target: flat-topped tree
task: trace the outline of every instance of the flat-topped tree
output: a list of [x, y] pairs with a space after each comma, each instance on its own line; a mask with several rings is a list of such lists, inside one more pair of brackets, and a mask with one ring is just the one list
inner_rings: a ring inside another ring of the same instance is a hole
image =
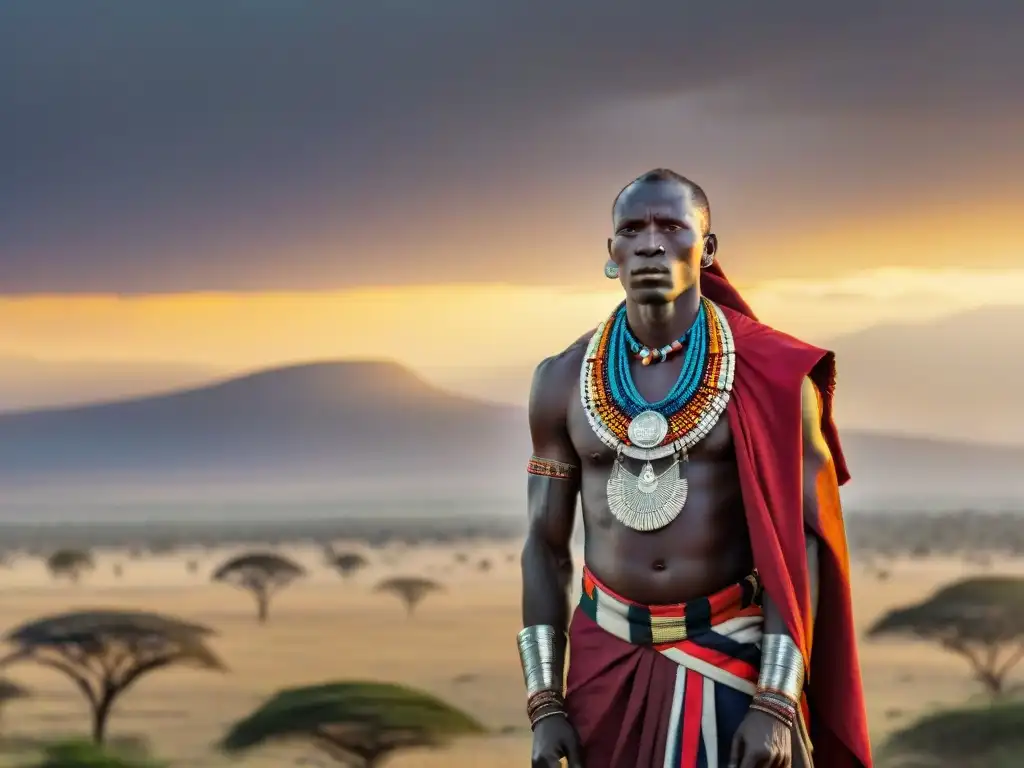
[[260, 623], [265, 623], [268, 617], [269, 605], [272, 596], [305, 574], [305, 570], [298, 564], [288, 558], [273, 552], [255, 552], [239, 555], [230, 559], [217, 568], [212, 577], [214, 581], [227, 583], [250, 592], [257, 603], [257, 617]]
[[398, 597], [405, 605], [407, 613], [411, 618], [419, 604], [428, 595], [434, 592], [444, 591], [442, 585], [432, 580], [421, 577], [394, 577], [381, 582], [375, 587], [375, 591], [389, 593]]
[[1010, 702], [986, 707], [958, 709], [928, 715], [911, 725], [892, 734], [876, 755], [879, 765], [906, 768], [1019, 768], [1024, 762], [1024, 702]]
[[97, 743], [103, 742], [110, 713], [117, 698], [145, 674], [173, 665], [185, 665], [212, 670], [223, 670], [224, 666], [204, 642], [214, 633], [206, 627], [158, 614], [134, 611], [98, 610], [56, 615], [29, 622], [8, 632], [3, 639], [15, 649], [0, 661], [0, 666], [23, 661], [30, 661], [61, 672], [72, 680], [86, 698], [92, 713], [92, 738]]
[[348, 579], [353, 575], [367, 566], [369, 562], [362, 554], [355, 552], [344, 552], [340, 553], [332, 553], [329, 563], [344, 579]]
[[74, 583], [78, 582], [83, 574], [94, 569], [95, 565], [91, 553], [86, 550], [70, 548], [64, 548], [52, 552], [46, 559], [46, 567], [52, 578], [65, 578]]
[[416, 689], [386, 683], [364, 682], [339, 682], [280, 691], [251, 714], [231, 727], [220, 747], [228, 753], [241, 753], [271, 742], [300, 739], [308, 740], [340, 764], [354, 768], [378, 768], [389, 757], [399, 750], [441, 746], [456, 737], [484, 733], [484, 728], [473, 718], [439, 699]]
[[1024, 658], [1024, 579], [1010, 576], [985, 576], [966, 579], [941, 589], [924, 601], [893, 610], [880, 618], [868, 631], [868, 637], [904, 636], [933, 642], [967, 660], [975, 678], [994, 699], [1006, 693], [1007, 679], [1014, 666]]
[[166, 763], [151, 760], [145, 757], [119, 753], [106, 749], [102, 746], [85, 740], [65, 740], [48, 743], [42, 746], [36, 759], [31, 763], [19, 766], [19, 768], [168, 768]]

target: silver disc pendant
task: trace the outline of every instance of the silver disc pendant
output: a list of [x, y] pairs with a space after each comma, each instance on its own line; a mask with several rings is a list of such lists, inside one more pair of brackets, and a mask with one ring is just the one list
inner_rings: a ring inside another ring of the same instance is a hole
[[674, 458], [670, 466], [657, 475], [650, 461], [645, 462], [639, 477], [625, 468], [621, 455], [614, 463], [606, 486], [609, 509], [614, 517], [625, 526], [633, 530], [647, 532], [658, 530], [667, 526], [680, 514], [685, 505], [688, 493], [688, 481], [680, 472], [680, 460], [678, 456]]
[[659, 446], [668, 434], [669, 425], [665, 417], [657, 411], [648, 410], [640, 413], [631, 421], [627, 432], [630, 442], [637, 447], [647, 449]]

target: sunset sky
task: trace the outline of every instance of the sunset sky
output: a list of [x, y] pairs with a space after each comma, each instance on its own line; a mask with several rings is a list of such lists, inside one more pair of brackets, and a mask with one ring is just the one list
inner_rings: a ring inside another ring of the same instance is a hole
[[76, 3], [46, 0], [0, 7], [0, 357], [199, 363], [226, 370], [323, 357], [389, 357], [428, 371], [527, 365], [557, 350], [601, 319], [619, 295], [601, 275], [611, 202], [622, 185], [648, 168], [667, 165], [698, 180], [709, 193], [723, 264], [764, 320], [816, 341], [885, 322], [927, 320], [991, 303], [1024, 305], [1024, 107], [1016, 96], [1024, 63], [1024, 4], [938, 0], [692, 4], [663, 0], [493, 3], [476, 0], [353, 3], [275, 2]]

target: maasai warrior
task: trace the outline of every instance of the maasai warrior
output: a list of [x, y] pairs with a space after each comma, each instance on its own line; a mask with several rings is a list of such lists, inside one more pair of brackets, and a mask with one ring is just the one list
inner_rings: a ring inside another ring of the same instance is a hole
[[[669, 170], [648, 173], [624, 188], [615, 201], [606, 275], [621, 282], [627, 297], [594, 331], [537, 367], [529, 413], [534, 454], [529, 463], [529, 531], [522, 556], [524, 629], [518, 639], [534, 736], [532, 766], [554, 768], [564, 756], [572, 768], [870, 768], [871, 760], [851, 609], [847, 554], [838, 490], [848, 477], [832, 418], [834, 356], [760, 324], [718, 267], [707, 199], [700, 187]], [[582, 595], [570, 625], [567, 595], [573, 572], [570, 544], [579, 497], [586, 529]], [[563, 693], [563, 665], [568, 654], [569, 667]]]

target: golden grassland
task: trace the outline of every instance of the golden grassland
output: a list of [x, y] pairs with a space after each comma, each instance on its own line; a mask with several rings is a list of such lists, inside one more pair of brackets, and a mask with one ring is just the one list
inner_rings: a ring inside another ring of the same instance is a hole
[[[465, 765], [518, 768], [528, 764], [529, 732], [524, 726], [522, 682], [514, 639], [520, 626], [518, 550], [512, 542], [472, 548], [424, 547], [368, 551], [371, 566], [346, 581], [324, 564], [319, 549], [286, 546], [280, 550], [308, 568], [309, 576], [277, 595], [267, 625], [258, 625], [249, 594], [209, 581], [209, 573], [232, 552], [228, 550], [151, 555], [135, 560], [118, 551], [97, 552], [96, 569], [76, 585], [52, 581], [41, 560], [23, 557], [1, 572], [0, 629], [11, 628], [26, 620], [69, 610], [108, 608], [154, 610], [211, 626], [218, 633], [211, 643], [230, 669], [224, 674], [173, 668], [144, 677], [120, 699], [110, 721], [110, 738], [136, 736], [147, 739], [155, 755], [195, 768], [236, 765], [248, 768], [279, 768], [316, 754], [312, 747], [286, 744], [232, 760], [219, 755], [212, 746], [231, 724], [281, 687], [348, 679], [396, 681], [423, 688], [475, 714], [498, 735], [460, 743], [443, 752], [412, 752], [395, 756], [394, 768], [435, 768]], [[864, 642], [860, 646], [871, 728], [876, 743], [892, 729], [933, 708], [963, 702], [976, 693], [963, 663], [927, 644]], [[32, 690], [31, 698], [9, 703], [2, 726], [8, 736], [40, 737], [88, 732], [86, 704], [67, 678], [26, 663], [8, 670], [8, 677]], [[887, 608], [920, 598], [937, 586], [978, 570], [957, 560], [893, 562], [890, 578], [882, 583], [862, 567], [855, 567], [855, 610], [861, 630]], [[371, 591], [377, 580], [398, 574], [435, 577], [447, 590], [427, 597], [410, 619], [396, 598]], [[1000, 573], [1024, 573], [1022, 561], [1002, 560], [992, 565]], [[198, 572], [187, 573], [186, 561], [199, 557]], [[481, 573], [475, 565], [486, 557], [494, 567]], [[467, 564], [456, 562], [457, 551], [469, 556]], [[113, 574], [118, 562], [124, 569], [120, 579]]]

